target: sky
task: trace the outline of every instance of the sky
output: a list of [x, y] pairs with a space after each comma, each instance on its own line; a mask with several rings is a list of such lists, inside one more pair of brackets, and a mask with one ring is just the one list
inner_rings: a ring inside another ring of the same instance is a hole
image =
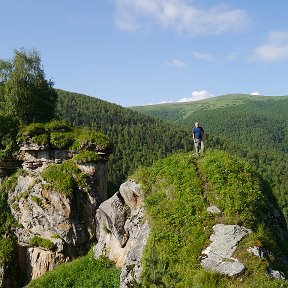
[[39, 52], [46, 78], [53, 81], [56, 88], [96, 97], [126, 107], [171, 102], [187, 102], [234, 93], [240, 93], [270, 96], [288, 95], [288, 16], [288, 0], [265, 1], [261, 0], [102, 0], [0, 0], [0, 59], [9, 60], [13, 58], [14, 50], [24, 49], [28, 51], [35, 49]]

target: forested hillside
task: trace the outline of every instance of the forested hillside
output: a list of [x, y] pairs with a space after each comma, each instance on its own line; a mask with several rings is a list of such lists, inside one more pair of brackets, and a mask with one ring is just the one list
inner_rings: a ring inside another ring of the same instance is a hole
[[58, 96], [58, 101], [57, 114], [61, 119], [65, 119], [75, 126], [87, 126], [98, 131], [101, 131], [109, 137], [113, 144], [113, 152], [109, 159], [109, 170], [110, 188], [114, 186], [114, 191], [120, 183], [139, 166], [147, 166], [152, 164], [154, 160], [164, 157], [176, 151], [191, 151], [192, 147], [190, 130], [185, 128], [180, 128], [176, 125], [172, 125], [160, 120], [102, 100], [80, 94], [67, 92], [62, 90], [57, 90]]
[[199, 121], [208, 136], [210, 147], [217, 147], [234, 153], [252, 162], [254, 166], [264, 177], [271, 186], [279, 204], [287, 220], [288, 220], [288, 156], [288, 97], [270, 97], [237, 94], [223, 96], [195, 102], [168, 104], [138, 107], [132, 109], [178, 124], [184, 128], [191, 129], [195, 121]]

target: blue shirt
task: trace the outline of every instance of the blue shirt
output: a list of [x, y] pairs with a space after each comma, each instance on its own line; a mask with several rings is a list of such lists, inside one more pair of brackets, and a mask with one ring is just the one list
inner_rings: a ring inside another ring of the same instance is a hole
[[195, 127], [195, 129], [194, 127], [192, 131], [194, 135], [195, 140], [196, 139], [202, 139], [202, 135], [204, 134], [204, 131], [202, 127]]

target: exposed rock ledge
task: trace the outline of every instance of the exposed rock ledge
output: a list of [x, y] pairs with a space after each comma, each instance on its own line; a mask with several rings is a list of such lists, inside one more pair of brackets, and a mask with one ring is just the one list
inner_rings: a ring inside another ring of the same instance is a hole
[[149, 230], [148, 222], [144, 220], [144, 211], [142, 207], [143, 200], [143, 196], [139, 185], [132, 180], [130, 180], [120, 186], [120, 190], [109, 199], [102, 203], [97, 211], [96, 215], [98, 227], [98, 242], [94, 248], [95, 257], [97, 258], [101, 255], [105, 255], [115, 262], [117, 266], [121, 268], [120, 283], [120, 287], [134, 287], [135, 281], [140, 283], [141, 267], [142, 269], [140, 260], [142, 255], [143, 249], [147, 241]]
[[236, 249], [239, 242], [247, 235], [252, 232], [250, 230], [240, 226], [236, 225], [231, 225], [217, 224], [213, 226], [213, 233], [210, 238], [212, 242], [209, 247], [202, 251], [202, 255], [201, 266], [206, 269], [209, 269], [213, 271], [218, 272], [225, 275], [232, 276], [238, 275], [244, 272], [245, 266], [240, 262], [232, 256]]

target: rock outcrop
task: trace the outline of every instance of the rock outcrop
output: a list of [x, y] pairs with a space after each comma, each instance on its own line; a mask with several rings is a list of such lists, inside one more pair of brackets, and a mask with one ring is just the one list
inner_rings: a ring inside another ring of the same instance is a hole
[[[18, 238], [18, 265], [22, 276], [27, 282], [40, 276], [47, 271], [53, 269], [56, 265], [64, 262], [86, 253], [92, 241], [96, 241], [96, 211], [101, 202], [107, 199], [107, 188], [108, 172], [107, 155], [99, 152], [99, 159], [93, 163], [72, 164], [81, 170], [87, 181], [87, 190], [80, 185], [74, 183], [72, 194], [60, 193], [59, 191], [51, 189], [40, 173], [52, 165], [58, 165], [69, 159], [72, 159], [77, 153], [64, 150], [54, 150], [44, 145], [43, 147], [35, 144], [24, 143], [20, 149], [20, 154], [19, 158], [23, 161], [23, 171], [17, 178], [17, 182], [14, 190], [10, 192], [8, 201], [13, 215], [19, 224], [13, 232]], [[40, 242], [39, 247], [34, 247], [35, 244], [31, 244], [35, 237], [51, 244], [48, 248], [42, 247]]]
[[211, 269], [213, 271], [218, 272], [225, 275], [232, 276], [238, 275], [244, 272], [245, 266], [240, 262], [236, 259], [232, 257], [234, 252], [236, 251], [237, 245], [243, 238], [251, 232], [251, 231], [241, 226], [235, 225], [231, 225], [217, 224], [213, 226], [213, 233], [210, 238], [212, 242], [209, 247], [202, 251], [202, 255], [201, 266], [207, 270]]
[[96, 214], [98, 230], [97, 235], [98, 241], [94, 248], [95, 257], [97, 258], [101, 255], [105, 255], [115, 262], [117, 266], [121, 268], [120, 283], [120, 287], [134, 287], [135, 282], [140, 283], [141, 267], [142, 269], [140, 259], [149, 234], [149, 228], [148, 223], [144, 218], [144, 211], [142, 206], [143, 202], [143, 195], [139, 184], [132, 180], [129, 180], [120, 186], [119, 192], [115, 194], [109, 199], [101, 204]]

